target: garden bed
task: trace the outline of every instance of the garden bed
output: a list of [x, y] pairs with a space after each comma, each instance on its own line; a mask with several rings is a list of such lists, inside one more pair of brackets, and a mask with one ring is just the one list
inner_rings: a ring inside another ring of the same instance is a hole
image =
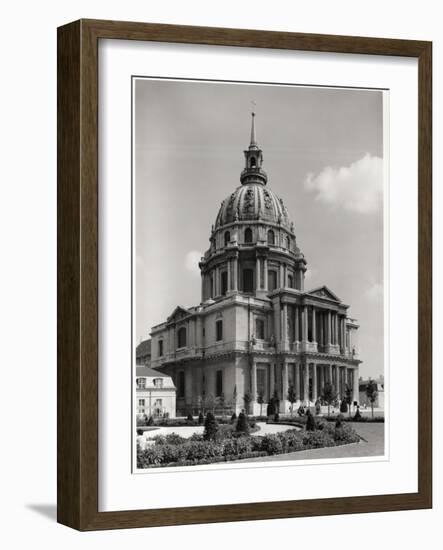
[[190, 438], [186, 439], [174, 433], [164, 436], [155, 436], [152, 440], [152, 444], [145, 448], [137, 446], [137, 467], [141, 469], [154, 467], [185, 466], [217, 463], [263, 456], [283, 454], [316, 448], [329, 447], [358, 442], [360, 438], [349, 425], [333, 426], [330, 422], [317, 422], [317, 429], [311, 431], [290, 429], [277, 434], [268, 434], [264, 436], [244, 434], [239, 433], [227, 426], [223, 426], [212, 440], [205, 440], [203, 435], [195, 434]]

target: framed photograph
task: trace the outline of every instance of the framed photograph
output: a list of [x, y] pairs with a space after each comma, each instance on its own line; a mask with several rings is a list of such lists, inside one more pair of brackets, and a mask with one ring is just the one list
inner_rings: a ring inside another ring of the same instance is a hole
[[83, 20], [58, 28], [58, 521], [79, 530], [91, 530], [427, 508], [432, 507], [431, 220], [431, 42]]

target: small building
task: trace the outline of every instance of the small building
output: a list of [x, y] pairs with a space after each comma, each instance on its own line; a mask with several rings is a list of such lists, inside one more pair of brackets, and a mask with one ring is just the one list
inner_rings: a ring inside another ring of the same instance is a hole
[[371, 407], [371, 403], [366, 393], [367, 386], [371, 381], [377, 383], [377, 396], [375, 401], [373, 404], [374, 408], [380, 409], [384, 409], [384, 379], [383, 374], [376, 379], [364, 379], [360, 377], [359, 382], [359, 400], [360, 406], [364, 406]]
[[160, 417], [176, 417], [176, 389], [171, 377], [146, 366], [136, 366], [136, 412], [137, 416]]
[[136, 365], [145, 366], [150, 366], [151, 360], [151, 339], [148, 339], [141, 342], [136, 348]]

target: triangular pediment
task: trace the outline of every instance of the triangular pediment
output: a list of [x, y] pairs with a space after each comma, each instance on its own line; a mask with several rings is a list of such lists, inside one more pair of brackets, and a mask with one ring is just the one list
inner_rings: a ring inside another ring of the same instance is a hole
[[322, 286], [322, 287], [317, 288], [310, 291], [306, 294], [317, 297], [322, 298], [341, 303], [341, 299], [335, 294], [326, 286]]
[[185, 308], [181, 306], [177, 306], [172, 313], [167, 319], [168, 322], [176, 322], [184, 318], [188, 317], [191, 313], [190, 311]]

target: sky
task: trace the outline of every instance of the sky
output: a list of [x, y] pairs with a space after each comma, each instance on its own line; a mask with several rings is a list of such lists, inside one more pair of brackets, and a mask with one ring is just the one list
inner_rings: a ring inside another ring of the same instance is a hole
[[360, 375], [375, 377], [383, 373], [383, 124], [382, 91], [369, 90], [234, 83], [135, 79], [134, 116], [135, 305], [136, 309], [135, 342], [149, 337], [150, 327], [163, 322], [177, 305], [189, 307], [200, 303], [201, 282], [198, 261], [209, 245], [209, 236], [221, 203], [240, 184], [239, 177], [244, 165], [243, 151], [249, 146], [251, 110], [255, 111], [257, 140], [264, 157], [263, 167], [268, 175], [268, 186], [283, 200], [294, 223], [297, 242], [307, 261], [305, 290], [325, 285], [350, 306], [348, 314], [360, 323], [358, 342], [361, 360]]

